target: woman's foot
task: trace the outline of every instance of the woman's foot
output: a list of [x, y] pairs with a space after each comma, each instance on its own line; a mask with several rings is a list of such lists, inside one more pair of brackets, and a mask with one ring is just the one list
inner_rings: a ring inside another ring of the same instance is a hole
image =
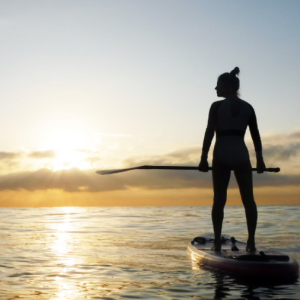
[[220, 247], [214, 246], [210, 249], [213, 251], [221, 251], [221, 245]]
[[248, 252], [254, 252], [256, 251], [255, 242], [249, 241], [247, 241], [246, 250]]
[[231, 248], [231, 251], [239, 251], [239, 248], [235, 245], [234, 244]]
[[216, 241], [215, 239], [214, 244], [214, 245], [211, 249], [211, 250], [216, 251], [221, 251], [221, 241]]

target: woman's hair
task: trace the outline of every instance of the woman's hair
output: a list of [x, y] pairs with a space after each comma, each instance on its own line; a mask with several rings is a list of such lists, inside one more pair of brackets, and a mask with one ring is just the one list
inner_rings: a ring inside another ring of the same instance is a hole
[[237, 93], [238, 95], [239, 86], [240, 88], [240, 82], [238, 77], [236, 76], [240, 73], [240, 69], [237, 67], [236, 67], [229, 73], [224, 73], [219, 76], [218, 80], [226, 84], [228, 84], [232, 87], [233, 91]]

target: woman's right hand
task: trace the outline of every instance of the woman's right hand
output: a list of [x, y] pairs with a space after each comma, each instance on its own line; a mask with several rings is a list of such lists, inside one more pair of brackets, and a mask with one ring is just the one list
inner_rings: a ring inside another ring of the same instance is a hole
[[266, 168], [263, 158], [261, 157], [262, 158], [258, 158], [257, 161], [257, 173], [263, 173]]
[[198, 167], [199, 171], [204, 172], [208, 172], [208, 169], [209, 167], [207, 159], [201, 159], [201, 160]]

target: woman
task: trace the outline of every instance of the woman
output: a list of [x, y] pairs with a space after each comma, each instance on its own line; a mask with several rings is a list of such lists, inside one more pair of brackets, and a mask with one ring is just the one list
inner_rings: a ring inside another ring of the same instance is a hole
[[265, 166], [262, 155], [262, 146], [254, 110], [250, 104], [239, 98], [238, 90], [240, 85], [238, 76], [240, 69], [237, 67], [229, 73], [225, 73], [219, 76], [216, 87], [217, 95], [226, 99], [214, 102], [210, 109], [208, 123], [203, 143], [201, 160], [199, 166], [199, 171], [208, 172], [208, 164], [207, 157], [211, 142], [216, 131], [216, 141], [213, 154], [213, 177], [214, 201], [212, 211], [212, 218], [215, 237], [213, 250], [217, 251], [221, 251], [221, 237], [222, 225], [224, 214], [224, 207], [226, 203], [228, 183], [229, 183], [231, 170], [233, 170], [239, 187], [242, 200], [245, 209], [247, 221], [248, 235], [246, 250], [251, 252], [256, 250], [255, 245], [255, 233], [257, 221], [257, 209], [253, 194], [252, 169], [247, 148], [244, 142], [244, 135], [248, 125], [249, 127], [256, 153], [258, 173], [263, 173]]

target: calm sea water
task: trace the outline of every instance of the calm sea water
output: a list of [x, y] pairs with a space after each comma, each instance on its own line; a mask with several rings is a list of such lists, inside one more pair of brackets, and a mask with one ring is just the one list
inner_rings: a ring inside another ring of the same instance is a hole
[[[104, 207], [68, 207], [64, 208], [0, 208], [0, 299], [14, 299], [19, 297], [25, 299], [169, 299], [300, 299], [300, 287], [298, 281], [282, 284], [241, 281], [226, 274], [204, 270], [193, 264], [186, 250], [188, 242], [198, 235], [212, 231], [210, 215], [210, 207], [119, 207], [110, 208]], [[257, 234], [257, 243], [262, 246], [275, 248], [288, 254], [300, 262], [300, 206], [260, 206]], [[223, 233], [232, 235], [241, 240], [246, 240], [247, 233], [243, 206], [226, 207]]]

